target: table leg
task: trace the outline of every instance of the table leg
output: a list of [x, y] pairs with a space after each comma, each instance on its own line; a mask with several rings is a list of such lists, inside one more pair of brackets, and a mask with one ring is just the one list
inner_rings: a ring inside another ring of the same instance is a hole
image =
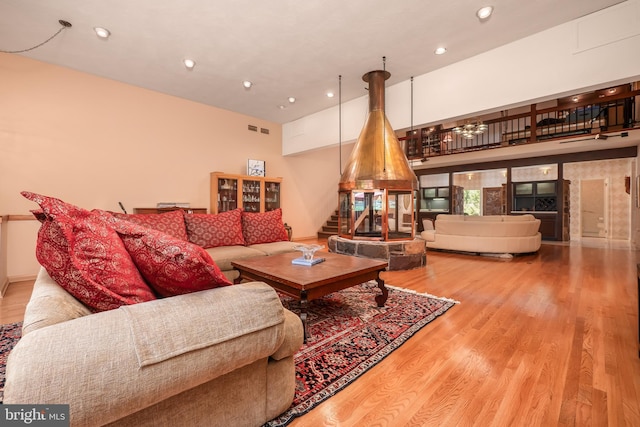
[[384, 281], [380, 276], [380, 272], [378, 272], [378, 275], [376, 279], [378, 286], [381, 290], [382, 291], [382, 295], [377, 295], [375, 298], [376, 304], [377, 302], [378, 307], [383, 307], [388, 297], [388, 291], [386, 287], [385, 286]]
[[300, 294], [300, 318], [302, 322], [303, 328], [303, 344], [307, 342], [308, 333], [307, 318], [308, 303], [307, 294], [306, 290], [302, 290]]

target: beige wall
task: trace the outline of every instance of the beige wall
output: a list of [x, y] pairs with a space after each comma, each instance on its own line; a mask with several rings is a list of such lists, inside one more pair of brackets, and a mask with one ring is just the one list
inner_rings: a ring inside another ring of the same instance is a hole
[[[314, 235], [337, 205], [337, 185], [339, 178], [339, 155], [336, 146], [286, 158], [281, 155], [282, 134], [280, 125], [239, 114], [13, 55], [0, 54], [0, 198], [0, 215], [26, 214], [37, 206], [20, 196], [20, 191], [27, 190], [54, 196], [83, 207], [116, 210], [120, 200], [130, 213], [134, 207], [153, 207], [158, 202], [188, 202], [194, 207], [209, 207], [209, 172], [216, 171], [244, 174], [248, 158], [265, 160], [267, 175], [283, 177], [283, 219], [293, 227], [295, 239]], [[10, 278], [34, 274], [37, 270], [33, 249], [37, 227], [32, 221], [10, 221], [8, 232], [7, 274]], [[269, 129], [269, 135], [247, 130], [249, 124]]]

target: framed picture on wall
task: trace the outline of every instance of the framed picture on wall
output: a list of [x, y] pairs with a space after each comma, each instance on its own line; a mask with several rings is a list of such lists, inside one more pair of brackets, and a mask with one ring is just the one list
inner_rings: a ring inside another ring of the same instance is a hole
[[264, 177], [265, 175], [265, 161], [261, 160], [257, 160], [249, 159], [248, 162], [247, 171], [247, 175], [252, 176], [260, 176]]

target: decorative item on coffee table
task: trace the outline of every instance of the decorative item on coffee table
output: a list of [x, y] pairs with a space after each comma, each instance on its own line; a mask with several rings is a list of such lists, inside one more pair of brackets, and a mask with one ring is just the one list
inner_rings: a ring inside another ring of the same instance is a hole
[[317, 250], [324, 248], [324, 245], [318, 245], [315, 244], [311, 245], [300, 245], [293, 248], [300, 251], [303, 253], [303, 256], [292, 260], [292, 264], [299, 265], [311, 266], [325, 261], [325, 258], [314, 258], [314, 255]]

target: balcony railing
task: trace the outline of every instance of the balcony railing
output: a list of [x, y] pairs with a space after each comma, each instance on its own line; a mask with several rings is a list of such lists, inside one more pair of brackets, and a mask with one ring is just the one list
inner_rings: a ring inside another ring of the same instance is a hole
[[632, 129], [638, 125], [635, 102], [635, 98], [640, 95], [640, 89], [606, 97], [602, 102], [575, 102], [569, 107], [565, 105], [551, 108], [537, 109], [533, 104], [528, 112], [483, 121], [487, 126], [487, 131], [467, 138], [455, 132], [453, 128], [443, 129], [438, 126], [407, 131], [406, 136], [399, 139], [404, 140], [407, 157], [411, 160], [471, 151], [481, 150], [547, 141], [552, 139], [573, 138], [580, 135], [595, 135]]

